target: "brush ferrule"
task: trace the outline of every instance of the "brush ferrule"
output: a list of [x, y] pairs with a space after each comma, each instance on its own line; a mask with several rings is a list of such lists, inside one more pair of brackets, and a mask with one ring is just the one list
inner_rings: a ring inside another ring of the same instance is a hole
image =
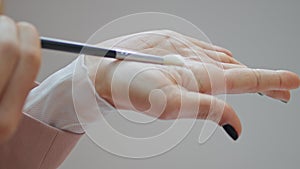
[[123, 60], [132, 61], [144, 62], [158, 64], [162, 64], [164, 63], [164, 59], [161, 57], [156, 56], [148, 54], [136, 53], [129, 52], [125, 51], [122, 51], [118, 50], [117, 53], [116, 58], [119, 59]]

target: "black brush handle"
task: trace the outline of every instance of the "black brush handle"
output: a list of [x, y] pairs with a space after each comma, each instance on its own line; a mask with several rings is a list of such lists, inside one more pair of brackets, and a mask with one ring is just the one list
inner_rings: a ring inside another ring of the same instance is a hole
[[57, 39], [45, 37], [40, 37], [41, 43], [41, 47], [45, 49], [48, 49], [61, 51], [74, 53], [81, 54], [79, 53], [89, 55], [107, 57], [112, 58], [116, 58], [117, 52], [118, 51], [106, 49], [95, 46], [82, 43], [75, 42]]

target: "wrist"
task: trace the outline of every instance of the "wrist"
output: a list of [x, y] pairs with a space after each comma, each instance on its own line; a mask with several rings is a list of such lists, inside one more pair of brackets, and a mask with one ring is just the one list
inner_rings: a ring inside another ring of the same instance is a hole
[[111, 94], [111, 76], [109, 75], [113, 73], [113, 67], [111, 64], [116, 60], [107, 58], [102, 58], [90, 56], [86, 56], [85, 59], [85, 65], [87, 66], [89, 77], [94, 85], [97, 93], [100, 97], [104, 99], [112, 105], [113, 105]]

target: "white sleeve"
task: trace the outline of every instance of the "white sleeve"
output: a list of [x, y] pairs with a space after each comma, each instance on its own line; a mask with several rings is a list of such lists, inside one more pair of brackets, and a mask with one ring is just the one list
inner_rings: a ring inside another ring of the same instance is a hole
[[[99, 116], [99, 108], [101, 108], [101, 113], [105, 113], [116, 110], [112, 106], [103, 99], [99, 97], [95, 90], [94, 86], [88, 75], [88, 70], [84, 62], [84, 57], [85, 56], [81, 55], [69, 65], [58, 71], [50, 76], [45, 80], [38, 86], [36, 88], [32, 89], [27, 98], [24, 108], [24, 113], [25, 113], [43, 122], [60, 129], [65, 130], [76, 133], [83, 133], [85, 126], [89, 124], [94, 122]], [[92, 97], [96, 99], [97, 104], [93, 104], [92, 106], [83, 106], [79, 112], [75, 112], [75, 108], [74, 105], [79, 103], [80, 105], [84, 105]], [[72, 83], [75, 67], [78, 72], [82, 75], [79, 83]], [[85, 90], [83, 96], [74, 96], [72, 90]], [[77, 119], [81, 117], [85, 119], [84, 123], [80, 120]], [[72, 98], [76, 97], [76, 99]], [[84, 127], [81, 125], [85, 125]]]

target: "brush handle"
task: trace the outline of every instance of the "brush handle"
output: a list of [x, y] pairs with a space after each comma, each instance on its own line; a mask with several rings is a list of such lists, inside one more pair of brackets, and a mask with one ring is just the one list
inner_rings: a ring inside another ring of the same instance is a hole
[[104, 57], [112, 58], [131, 61], [145, 62], [149, 63], [162, 64], [164, 63], [164, 59], [161, 57], [153, 55], [132, 52], [117, 50], [113, 50], [102, 48], [96, 46], [70, 41], [45, 37], [40, 37], [41, 41], [41, 47], [45, 49], [57, 50], [60, 51], [69, 52], [73, 53], [90, 55]]
[[41, 47], [45, 49], [48, 49], [61, 51], [75, 53], [80, 54], [80, 53], [89, 55], [107, 57], [112, 58], [116, 58], [117, 52], [113, 50], [105, 49], [91, 45], [86, 44], [82, 43], [75, 42], [58, 39], [51, 38], [45, 37], [40, 37], [41, 43]]

